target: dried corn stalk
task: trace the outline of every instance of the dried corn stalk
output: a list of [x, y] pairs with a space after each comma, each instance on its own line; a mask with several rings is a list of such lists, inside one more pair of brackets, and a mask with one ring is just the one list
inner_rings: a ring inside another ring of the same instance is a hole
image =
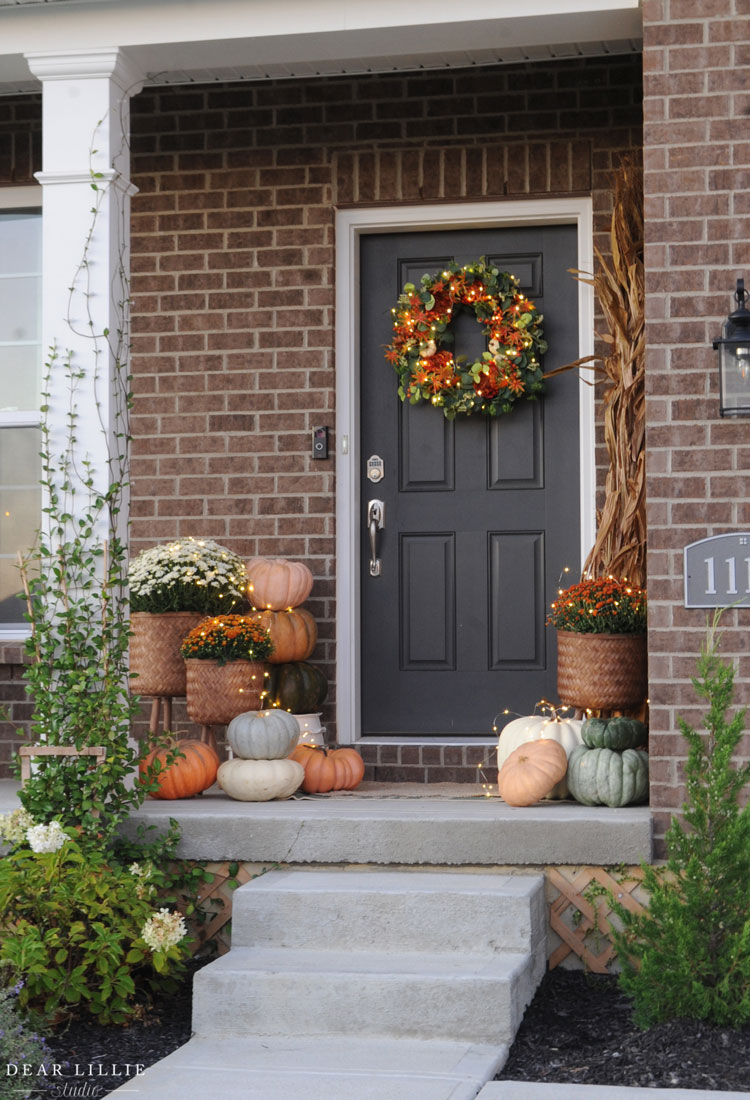
[[576, 270], [578, 280], [593, 286], [610, 332], [601, 338], [612, 347], [609, 355], [586, 357], [559, 369], [564, 370], [599, 363], [594, 369], [604, 374], [607, 387], [602, 398], [604, 409], [604, 433], [609, 463], [605, 486], [604, 510], [597, 514], [598, 526], [596, 541], [584, 564], [584, 575], [595, 576], [611, 574], [643, 585], [646, 579], [645, 445], [645, 355], [642, 174], [631, 163], [623, 162], [616, 178], [611, 230], [611, 261], [605, 259], [597, 248], [598, 270], [592, 278]]

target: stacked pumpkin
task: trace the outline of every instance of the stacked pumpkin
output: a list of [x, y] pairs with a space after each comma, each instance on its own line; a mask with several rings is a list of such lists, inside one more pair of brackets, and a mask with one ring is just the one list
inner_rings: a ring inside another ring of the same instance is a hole
[[327, 696], [328, 683], [322, 671], [307, 662], [317, 641], [317, 627], [311, 613], [300, 606], [309, 595], [313, 584], [312, 574], [304, 564], [283, 559], [253, 558], [247, 565], [249, 599], [257, 611], [257, 619], [269, 632], [274, 646], [264, 694], [266, 706], [281, 708], [295, 715], [306, 716], [298, 721], [299, 730], [317, 733], [321, 730], [319, 708]]
[[648, 793], [648, 754], [641, 748], [647, 741], [647, 727], [636, 719], [620, 716], [609, 718], [561, 719], [551, 707], [552, 717], [532, 715], [512, 721], [502, 731], [497, 750], [499, 795], [511, 806], [528, 806], [543, 798], [572, 798], [586, 805], [603, 805], [620, 807], [645, 801]]
[[248, 592], [251, 603], [258, 612], [255, 617], [269, 633], [274, 647], [270, 662], [276, 664], [304, 661], [312, 654], [317, 640], [317, 627], [311, 613], [300, 606], [308, 597], [312, 589], [313, 579], [310, 570], [302, 563], [278, 559], [257, 557], [247, 562]]
[[[500, 736], [497, 753], [498, 772], [500, 772], [511, 754], [523, 745], [541, 740], [550, 740], [559, 743], [566, 754], [566, 763], [574, 749], [583, 743], [581, 733], [582, 721], [570, 718], [561, 718], [551, 704], [545, 704], [550, 711], [550, 716], [534, 715], [520, 717], [504, 727]], [[565, 799], [570, 796], [564, 772], [562, 777], [547, 791], [537, 797], [554, 799]]]
[[648, 754], [641, 748], [647, 741], [647, 727], [637, 719], [621, 716], [610, 718], [589, 718], [584, 721], [581, 732], [583, 744], [574, 749], [569, 758], [567, 780], [572, 797], [586, 805], [606, 805], [612, 807], [621, 807], [646, 801], [648, 793]]
[[299, 729], [296, 719], [286, 711], [276, 709], [244, 713], [234, 718], [227, 727], [227, 741], [235, 757], [219, 765], [217, 777], [220, 786], [232, 799], [254, 802], [288, 798], [303, 782], [305, 775], [304, 767], [296, 760], [288, 758], [299, 737]]

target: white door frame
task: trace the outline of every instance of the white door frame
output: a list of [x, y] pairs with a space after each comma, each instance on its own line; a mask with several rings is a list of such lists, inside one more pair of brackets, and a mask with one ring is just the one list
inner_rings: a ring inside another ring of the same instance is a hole
[[[359, 317], [359, 236], [375, 233], [570, 224], [577, 225], [578, 269], [593, 271], [593, 209], [591, 197], [507, 200], [469, 203], [351, 209], [336, 212], [336, 545], [337, 601], [336, 642], [337, 734], [340, 744], [360, 741], [360, 588], [359, 563], [362, 517], [360, 500]], [[595, 538], [595, 486], [594, 389], [582, 376], [580, 382], [580, 526], [581, 564]], [[594, 288], [578, 281], [579, 357], [594, 353]], [[384, 359], [383, 371], [390, 369]]]

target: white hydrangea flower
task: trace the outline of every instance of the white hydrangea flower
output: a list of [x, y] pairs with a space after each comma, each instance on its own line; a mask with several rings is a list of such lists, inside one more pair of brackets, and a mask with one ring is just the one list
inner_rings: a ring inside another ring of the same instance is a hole
[[6, 814], [0, 815], [0, 839], [13, 846], [21, 844], [26, 838], [27, 829], [35, 824], [30, 814], [22, 807]]
[[152, 951], [164, 951], [177, 944], [187, 935], [187, 929], [183, 916], [178, 912], [171, 912], [166, 908], [160, 908], [158, 912], [148, 919], [141, 930], [141, 937]]
[[53, 821], [46, 825], [40, 824], [29, 827], [26, 831], [26, 839], [32, 850], [37, 853], [50, 853], [58, 851], [68, 838], [59, 822]]

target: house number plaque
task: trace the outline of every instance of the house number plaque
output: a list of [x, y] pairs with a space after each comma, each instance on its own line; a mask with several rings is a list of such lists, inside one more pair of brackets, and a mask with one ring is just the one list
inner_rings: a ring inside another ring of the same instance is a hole
[[690, 544], [684, 549], [684, 607], [689, 608], [716, 608], [730, 606], [750, 606], [750, 531], [709, 537]]

